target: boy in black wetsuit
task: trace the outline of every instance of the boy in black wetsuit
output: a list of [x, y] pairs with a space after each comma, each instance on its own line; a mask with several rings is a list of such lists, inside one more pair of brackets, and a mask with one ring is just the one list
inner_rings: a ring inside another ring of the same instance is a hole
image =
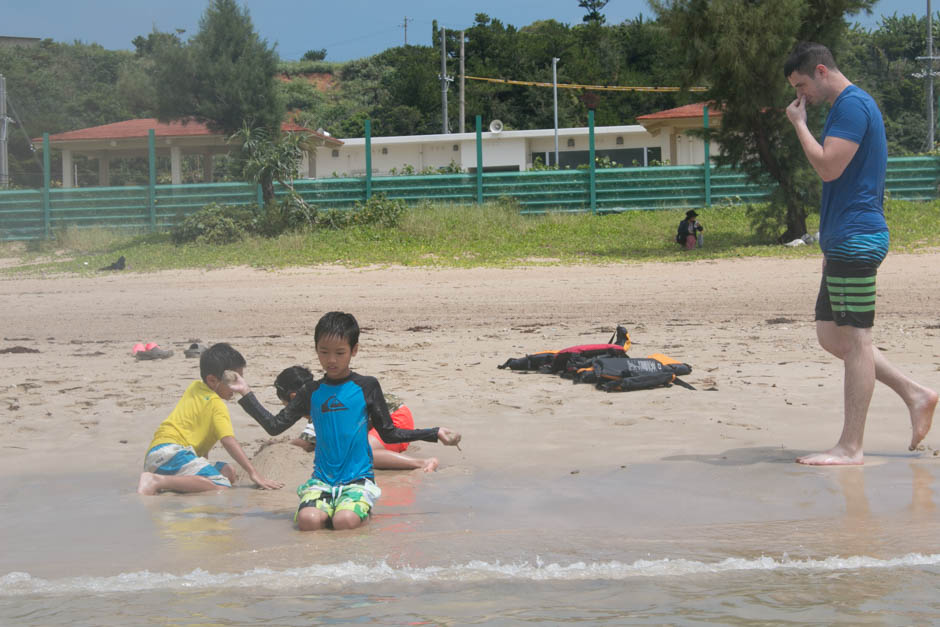
[[331, 312], [324, 315], [317, 324], [314, 334], [316, 353], [326, 375], [321, 379], [307, 382], [279, 414], [273, 415], [263, 407], [242, 378], [230, 387], [244, 396], [238, 402], [270, 435], [280, 434], [301, 419], [310, 415], [316, 434], [313, 477], [297, 489], [301, 501], [294, 519], [301, 531], [322, 529], [331, 525], [335, 529], [352, 529], [360, 526], [367, 518], [381, 491], [374, 482], [373, 459], [368, 436], [370, 425], [375, 427], [383, 441], [390, 443], [420, 440], [456, 445], [460, 440], [460, 434], [442, 427], [423, 429], [399, 429], [393, 424], [380, 385], [374, 377], [364, 376], [351, 371], [349, 365], [358, 350], [359, 325], [350, 313]]
[[[411, 443], [384, 443], [378, 435], [377, 431], [373, 427], [368, 434], [373, 456], [373, 465], [375, 469], [393, 470], [413, 470], [420, 469], [426, 472], [433, 472], [439, 467], [439, 461], [436, 457], [421, 458], [403, 454]], [[315, 377], [305, 366], [296, 365], [285, 369], [278, 375], [274, 383], [278, 398], [286, 407], [303, 386]], [[394, 426], [404, 429], [414, 429], [414, 420], [411, 411], [397, 396], [386, 393], [384, 395]], [[315, 452], [316, 433], [311, 421], [299, 437], [289, 442], [308, 452]]]

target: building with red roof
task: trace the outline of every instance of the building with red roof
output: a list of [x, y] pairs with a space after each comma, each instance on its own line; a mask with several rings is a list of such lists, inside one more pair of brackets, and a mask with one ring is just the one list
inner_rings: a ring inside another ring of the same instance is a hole
[[[63, 187], [74, 187], [73, 160], [77, 154], [98, 161], [98, 185], [108, 186], [110, 159], [148, 156], [148, 136], [150, 129], [154, 130], [156, 152], [160, 156], [170, 156], [171, 183], [181, 184], [181, 163], [183, 155], [201, 155], [204, 181], [213, 181], [213, 156], [228, 153], [234, 147], [224, 134], [211, 131], [206, 125], [192, 120], [162, 123], [154, 118], [131, 120], [50, 135], [50, 148], [62, 151]], [[704, 139], [687, 131], [704, 127], [704, 103], [697, 103], [639, 116], [636, 125], [595, 127], [597, 157], [605, 156], [621, 164], [642, 166], [657, 162], [679, 165], [695, 165], [704, 163]], [[464, 170], [474, 171], [476, 166], [476, 133], [452, 133], [420, 136], [372, 137], [371, 144], [373, 174], [386, 175], [411, 167], [417, 170], [444, 168], [454, 164]], [[481, 135], [488, 170], [527, 170], [538, 160], [546, 164], [554, 164], [554, 129], [506, 130], [491, 125], [491, 130]], [[365, 172], [365, 138], [337, 139], [322, 131], [313, 131], [287, 121], [281, 128], [286, 132], [305, 132], [310, 138], [300, 172], [301, 178], [316, 178], [319, 160], [321, 175], [362, 176]], [[559, 128], [561, 167], [575, 167], [588, 161], [588, 128]], [[720, 124], [721, 112], [709, 110], [709, 124], [713, 128]], [[317, 147], [329, 148], [318, 160]], [[42, 139], [34, 139], [34, 146], [42, 148]]]
[[[676, 165], [704, 163], [704, 143], [701, 138], [688, 134], [688, 130], [704, 128], [704, 108], [709, 103], [699, 102], [640, 116], [636, 120], [654, 137], [663, 136], [664, 154], [668, 155], [669, 163]], [[709, 127], [714, 128], [721, 125], [721, 111], [709, 106]]]
[[[182, 156], [187, 155], [198, 155], [202, 157], [204, 180], [210, 183], [213, 179], [213, 156], [230, 152], [234, 145], [223, 133], [212, 131], [203, 123], [194, 120], [162, 122], [152, 117], [130, 120], [49, 135], [50, 149], [62, 151], [63, 187], [74, 187], [73, 158], [79, 155], [98, 160], [98, 186], [108, 186], [110, 161], [117, 158], [148, 157], [149, 149], [148, 139], [150, 130], [154, 130], [156, 155], [170, 157], [171, 183], [179, 185], [182, 181]], [[309, 130], [290, 121], [281, 125], [285, 132], [303, 132], [309, 136], [308, 147], [301, 169], [303, 176], [316, 177], [316, 147], [321, 146], [339, 147], [344, 143], [326, 133]], [[34, 138], [33, 143], [38, 150], [43, 146], [43, 138]]]

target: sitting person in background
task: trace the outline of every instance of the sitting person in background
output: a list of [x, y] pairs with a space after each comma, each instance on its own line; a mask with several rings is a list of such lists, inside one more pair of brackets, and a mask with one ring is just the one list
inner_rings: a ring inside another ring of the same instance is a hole
[[[403, 454], [410, 442], [386, 444], [380, 437], [375, 428], [371, 428], [368, 433], [369, 442], [372, 449], [374, 468], [389, 470], [402, 470], [421, 469], [425, 472], [431, 472], [437, 469], [439, 462], [436, 457], [420, 458]], [[287, 368], [277, 376], [274, 385], [278, 397], [285, 406], [293, 399], [304, 384], [314, 379], [310, 370], [300, 365]], [[391, 418], [396, 427], [406, 429], [414, 429], [414, 420], [410, 409], [399, 399], [391, 394], [384, 394]], [[316, 434], [311, 420], [299, 437], [289, 442], [309, 452], [313, 452], [315, 447]]]
[[696, 219], [699, 215], [693, 210], [686, 211], [686, 218], [679, 223], [678, 230], [676, 237], [676, 243], [684, 247], [688, 250], [703, 246], [703, 227]]

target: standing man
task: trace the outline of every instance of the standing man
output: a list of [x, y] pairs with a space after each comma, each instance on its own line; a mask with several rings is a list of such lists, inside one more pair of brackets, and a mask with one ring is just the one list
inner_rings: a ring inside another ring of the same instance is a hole
[[[882, 115], [872, 97], [849, 81], [837, 68], [830, 50], [818, 43], [799, 42], [785, 62], [784, 73], [797, 95], [786, 111], [808, 160], [823, 181], [822, 202], [820, 213], [820, 245], [824, 255], [822, 279], [815, 311], [817, 335], [821, 347], [844, 361], [844, 427], [838, 443], [830, 450], [798, 458], [796, 462], [812, 465], [863, 465], [863, 434], [876, 378], [901, 396], [908, 408], [913, 432], [910, 449], [914, 450], [930, 430], [938, 394], [908, 378], [873, 347], [871, 330], [874, 321], [877, 269], [887, 253], [890, 237], [882, 208], [888, 155]], [[806, 104], [831, 104], [820, 144], [807, 127]]]

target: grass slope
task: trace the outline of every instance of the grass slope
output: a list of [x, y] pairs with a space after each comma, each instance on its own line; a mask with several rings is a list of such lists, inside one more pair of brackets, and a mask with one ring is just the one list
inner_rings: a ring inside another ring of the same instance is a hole
[[[679, 261], [736, 257], [798, 257], [820, 255], [817, 245], [792, 248], [762, 241], [752, 232], [743, 207], [725, 207], [700, 210], [700, 220], [705, 227], [705, 248], [684, 252], [673, 242], [676, 226], [683, 217], [683, 211], [638, 211], [607, 215], [571, 215], [520, 216], [514, 206], [497, 203], [484, 205], [426, 205], [409, 209], [397, 228], [362, 227], [289, 233], [273, 238], [252, 237], [227, 245], [173, 245], [167, 233], [133, 235], [91, 229], [62, 232], [53, 240], [29, 245], [5, 244], [0, 247], [4, 274], [93, 273], [122, 255], [127, 259], [128, 271], [148, 272], [168, 269], [243, 266], [270, 268], [324, 264], [470, 267], [533, 264], [624, 263], [646, 261]], [[895, 252], [913, 252], [940, 247], [940, 231], [935, 227], [940, 201], [921, 203], [892, 200], [885, 206]], [[815, 216], [810, 228], [816, 229]]]

